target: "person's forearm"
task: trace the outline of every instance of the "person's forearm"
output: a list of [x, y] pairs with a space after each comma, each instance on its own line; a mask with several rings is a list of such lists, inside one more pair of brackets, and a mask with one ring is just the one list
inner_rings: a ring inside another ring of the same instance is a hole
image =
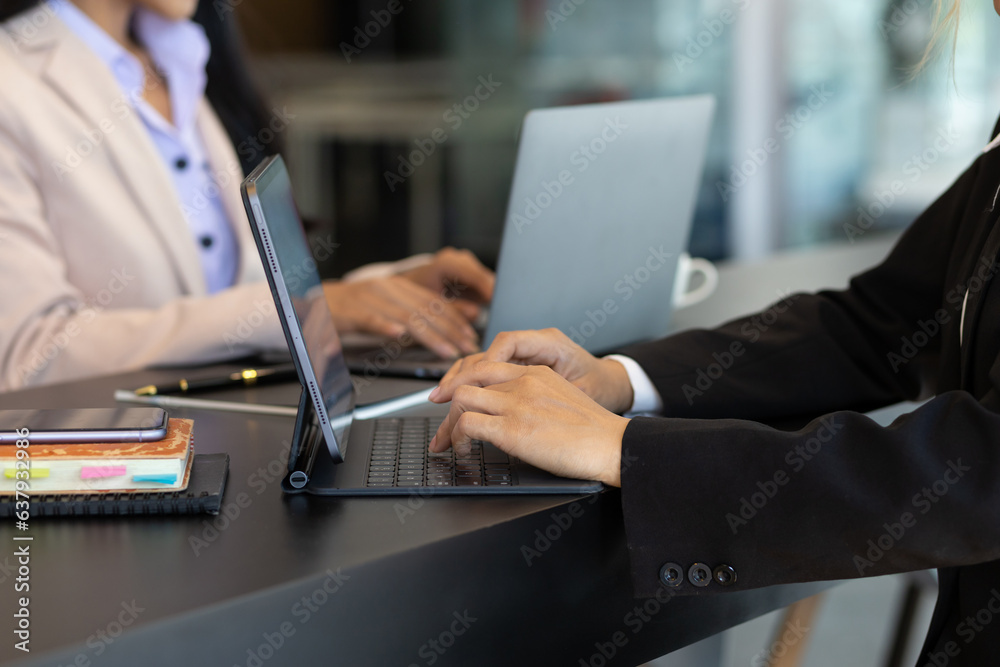
[[114, 309], [68, 302], [10, 328], [12, 334], [1, 337], [5, 360], [0, 390], [11, 390], [28, 386], [125, 371], [155, 365], [188, 365], [236, 358], [267, 349], [283, 349], [286, 345], [267, 284], [262, 282], [238, 286], [213, 296], [179, 298], [158, 309]]
[[[980, 404], [967, 392], [954, 391], [942, 395], [885, 429], [861, 414], [840, 411], [815, 420], [799, 432], [783, 432], [756, 423], [737, 420], [633, 419], [625, 433], [622, 452], [622, 501], [637, 593], [652, 594], [660, 584], [659, 571], [667, 562], [681, 564], [685, 575], [676, 587], [678, 594], [701, 594], [815, 580], [843, 579], [981, 562], [1000, 558], [1000, 462], [996, 454], [996, 434], [1000, 432], [1000, 409], [995, 395]], [[729, 585], [692, 586], [686, 575], [693, 563], [732, 566], [738, 578]]]

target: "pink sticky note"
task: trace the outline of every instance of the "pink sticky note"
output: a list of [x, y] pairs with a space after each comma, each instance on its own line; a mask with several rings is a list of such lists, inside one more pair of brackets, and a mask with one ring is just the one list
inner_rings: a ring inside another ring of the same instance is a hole
[[106, 466], [104, 467], [83, 467], [81, 470], [81, 479], [87, 479], [106, 478], [126, 475], [126, 466]]

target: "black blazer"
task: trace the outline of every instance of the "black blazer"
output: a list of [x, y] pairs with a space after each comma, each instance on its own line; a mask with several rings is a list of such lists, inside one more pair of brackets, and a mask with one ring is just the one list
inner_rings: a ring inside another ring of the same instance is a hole
[[[783, 583], [843, 579], [939, 567], [940, 593], [921, 663], [937, 654], [951, 666], [995, 664], [1000, 651], [1000, 282], [995, 278], [1000, 240], [1000, 151], [999, 147], [979, 157], [957, 182], [912, 225], [883, 264], [854, 278], [847, 290], [789, 297], [758, 316], [739, 319], [712, 331], [695, 330], [623, 350], [645, 369], [663, 398], [668, 419], [633, 418], [623, 439], [622, 497], [635, 589], [640, 598], [663, 593], [662, 586], [677, 594], [716, 594]], [[860, 413], [900, 401], [934, 396], [932, 400], [885, 429]], [[809, 425], [793, 433], [763, 425], [794, 419]]]

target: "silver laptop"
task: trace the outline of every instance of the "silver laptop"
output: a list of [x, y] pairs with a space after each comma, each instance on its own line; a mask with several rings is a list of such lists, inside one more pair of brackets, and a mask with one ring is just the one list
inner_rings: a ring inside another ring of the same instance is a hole
[[355, 393], [341, 345], [299, 218], [285, 164], [279, 156], [265, 159], [242, 184], [243, 199], [288, 345], [303, 388], [289, 458], [289, 472], [282, 484], [286, 491], [333, 495], [392, 495], [431, 491], [436, 494], [570, 494], [599, 492], [601, 483], [560, 478], [510, 457], [490, 443], [476, 442], [470, 454], [456, 459], [452, 451], [431, 455], [426, 447], [441, 421], [442, 407], [428, 404], [428, 415], [366, 420], [355, 419]]
[[[686, 250], [715, 103], [711, 95], [546, 109], [529, 112], [524, 122], [497, 270], [497, 285], [482, 343], [485, 349], [499, 332], [557, 327], [592, 353], [604, 353], [631, 343], [661, 337], [668, 331], [678, 258]], [[438, 377], [450, 367], [429, 351], [416, 348], [395, 356], [387, 365], [384, 353], [377, 366], [381, 374]], [[377, 367], [371, 358], [384, 350], [375, 344], [368, 349], [348, 349], [348, 365], [358, 373]]]

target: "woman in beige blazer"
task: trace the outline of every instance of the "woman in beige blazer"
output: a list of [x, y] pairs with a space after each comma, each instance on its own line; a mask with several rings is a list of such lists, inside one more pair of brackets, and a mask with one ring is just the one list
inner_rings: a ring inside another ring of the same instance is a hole
[[[209, 362], [285, 346], [238, 192], [243, 172], [230, 138], [209, 103], [203, 97], [197, 109], [196, 121], [221, 202], [237, 239], [238, 265], [235, 285], [209, 295], [197, 247], [163, 157], [107, 65], [44, 2], [3, 23], [0, 32], [0, 265], [0, 391], [153, 365]], [[466, 253], [442, 251], [430, 263], [407, 274], [349, 283], [329, 283], [327, 291], [339, 328], [400, 335], [409, 327], [415, 337], [445, 356], [473, 350], [475, 340], [467, 321], [476, 314], [467, 304], [450, 305], [427, 326], [411, 327], [422, 307], [437, 299], [445, 278], [463, 279], [484, 300], [491, 296], [493, 276]], [[111, 3], [74, 1], [113, 37], [131, 41], [127, 22], [116, 26]], [[195, 4], [190, 0], [136, 0], [171, 19], [190, 16]], [[146, 101], [170, 115], [164, 87], [146, 86]]]

